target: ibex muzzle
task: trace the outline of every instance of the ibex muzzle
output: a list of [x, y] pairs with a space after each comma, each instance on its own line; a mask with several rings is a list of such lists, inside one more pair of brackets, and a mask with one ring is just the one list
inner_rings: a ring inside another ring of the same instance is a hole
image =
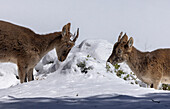
[[127, 60], [128, 56], [129, 53], [131, 52], [133, 43], [133, 38], [131, 37], [128, 42], [128, 37], [125, 33], [124, 35], [121, 39], [121, 37], [123, 33], [121, 32], [119, 36], [118, 40], [114, 45], [112, 53], [107, 62], [109, 62], [114, 65], [122, 62]]

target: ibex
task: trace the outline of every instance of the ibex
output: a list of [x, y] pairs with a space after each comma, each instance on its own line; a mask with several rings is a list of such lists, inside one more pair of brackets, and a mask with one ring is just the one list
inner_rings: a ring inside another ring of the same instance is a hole
[[[4, 21], [0, 21], [0, 61], [3, 62], [12, 62], [18, 65], [18, 71], [20, 82], [21, 83], [34, 80], [33, 75], [33, 69], [43, 56], [51, 50], [55, 48], [58, 56], [59, 61], [64, 61], [72, 47], [75, 45], [75, 42], [78, 37], [79, 33], [79, 29], [77, 29], [77, 33], [73, 35], [70, 31], [70, 28], [71, 24], [69, 23], [62, 28], [62, 31], [58, 32], [51, 33], [44, 35], [40, 35], [27, 28], [23, 27], [10, 23]], [[76, 37], [72, 40], [70, 38], [72, 37]]]
[[133, 40], [132, 36], [128, 41], [128, 37], [125, 33], [122, 38], [122, 31], [119, 36], [118, 40], [114, 45], [112, 53], [108, 60], [108, 62], [109, 62], [114, 65], [121, 62], [125, 61], [127, 64], [131, 69], [137, 76], [137, 77], [145, 83], [156, 89], [158, 89], [160, 83], [169, 84], [170, 84], [170, 49], [158, 49], [154, 51], [150, 52], [142, 52], [136, 49], [133, 45]]

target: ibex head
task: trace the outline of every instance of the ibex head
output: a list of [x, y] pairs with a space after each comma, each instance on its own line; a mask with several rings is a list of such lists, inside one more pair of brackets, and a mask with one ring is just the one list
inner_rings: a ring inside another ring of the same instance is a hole
[[[65, 25], [62, 29], [61, 36], [62, 34], [62, 36], [60, 40], [62, 43], [61, 43], [59, 47], [58, 45], [58, 51], [57, 52], [58, 58], [61, 62], [65, 60], [68, 54], [72, 48], [74, 46], [77, 39], [79, 35], [79, 27], [77, 30], [76, 35], [74, 32], [74, 36], [70, 31], [70, 29], [71, 23], [69, 23]], [[73, 40], [70, 39], [73, 38]]]
[[122, 36], [123, 32], [121, 32], [118, 38], [118, 40], [114, 45], [112, 53], [107, 62], [109, 62], [114, 65], [118, 63], [120, 63], [127, 60], [128, 56], [128, 55], [132, 50], [133, 42], [133, 38], [131, 37], [128, 41], [128, 37], [125, 32], [124, 36], [123, 34], [123, 38]]

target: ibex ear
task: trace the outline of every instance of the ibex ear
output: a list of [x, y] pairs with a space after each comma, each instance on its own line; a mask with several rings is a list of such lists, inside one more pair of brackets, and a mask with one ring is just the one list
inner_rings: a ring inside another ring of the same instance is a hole
[[65, 25], [62, 29], [62, 35], [63, 37], [69, 34], [70, 30], [71, 23], [69, 23]]
[[127, 43], [128, 47], [132, 47], [133, 45], [133, 38], [131, 36], [129, 40]]
[[120, 41], [121, 43], [129, 41], [128, 40], [128, 36], [126, 34], [126, 32]]

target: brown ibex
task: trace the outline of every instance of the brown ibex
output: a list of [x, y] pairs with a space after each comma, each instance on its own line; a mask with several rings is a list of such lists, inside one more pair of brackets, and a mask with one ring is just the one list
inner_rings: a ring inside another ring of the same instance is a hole
[[112, 53], [108, 60], [108, 62], [109, 62], [114, 65], [118, 63], [125, 61], [127, 64], [140, 80], [141, 80], [152, 87], [156, 89], [158, 89], [160, 83], [169, 84], [170, 84], [170, 49], [160, 49], [150, 52], [142, 52], [136, 49], [133, 45], [133, 40], [132, 36], [128, 41], [128, 37], [125, 33], [123, 37], [122, 36], [122, 31], [119, 36], [118, 40], [114, 45]]
[[[4, 21], [0, 21], [0, 62], [12, 62], [17, 64], [19, 77], [21, 83], [33, 80], [33, 69], [43, 56], [51, 50], [55, 48], [58, 56], [59, 61], [64, 61], [72, 47], [75, 45], [75, 42], [78, 37], [79, 33], [79, 29], [77, 29], [77, 35], [70, 33], [70, 28], [71, 24], [69, 23], [62, 28], [62, 31], [58, 32], [51, 33], [44, 35], [40, 35], [27, 28], [12, 24]], [[72, 37], [76, 37], [72, 40], [70, 38]]]

